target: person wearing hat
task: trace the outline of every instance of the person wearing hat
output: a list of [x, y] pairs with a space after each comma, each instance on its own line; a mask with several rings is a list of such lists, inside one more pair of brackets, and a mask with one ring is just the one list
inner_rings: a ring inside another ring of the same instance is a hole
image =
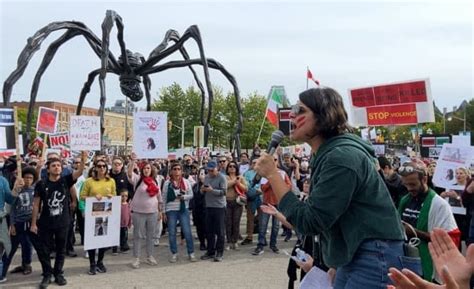
[[224, 248], [225, 236], [225, 221], [226, 201], [227, 181], [225, 176], [220, 173], [216, 161], [213, 160], [208, 162], [207, 167], [208, 173], [205, 178], [203, 185], [201, 188], [201, 193], [205, 195], [206, 213], [207, 239], [207, 253], [200, 257], [203, 260], [214, 259], [214, 261], [218, 262], [222, 261]]

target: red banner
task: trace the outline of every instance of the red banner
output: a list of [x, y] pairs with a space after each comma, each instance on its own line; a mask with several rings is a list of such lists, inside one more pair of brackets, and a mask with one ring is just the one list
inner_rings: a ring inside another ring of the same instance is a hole
[[409, 124], [413, 124], [417, 123], [417, 119], [416, 104], [404, 104], [400, 105], [367, 107], [367, 120], [369, 126], [384, 125]]
[[425, 81], [413, 81], [403, 83], [384, 85], [355, 89], [350, 91], [353, 106], [358, 107], [366, 107], [387, 105], [407, 103], [426, 102], [428, 98], [426, 88]]

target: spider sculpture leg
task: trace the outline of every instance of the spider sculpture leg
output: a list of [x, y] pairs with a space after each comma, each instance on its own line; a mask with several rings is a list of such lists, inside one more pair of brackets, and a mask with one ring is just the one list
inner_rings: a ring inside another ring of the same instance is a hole
[[[42, 75], [49, 65], [54, 57], [59, 47], [66, 42], [76, 36], [83, 35], [86, 40], [97, 55], [100, 51], [101, 43], [95, 34], [82, 23], [73, 21], [64, 21], [62, 22], [54, 22], [44, 27], [35, 33], [33, 37], [29, 38], [27, 44], [19, 55], [17, 67], [8, 77], [4, 84], [3, 90], [4, 104], [9, 105], [12, 89], [17, 80], [22, 76], [34, 53], [40, 49], [42, 43], [50, 33], [59, 30], [66, 30], [66, 32], [49, 46], [44, 56], [41, 64], [35, 76], [30, 95], [30, 101], [27, 116], [27, 125], [25, 147], [30, 139], [30, 131], [34, 107], [38, 90]], [[111, 67], [116, 67], [117, 63], [112, 54], [109, 59]]]
[[[201, 35], [197, 26], [193, 25], [187, 29], [181, 38], [174, 44], [168, 48], [162, 51], [156, 55], [148, 59], [141, 67], [136, 70], [137, 74], [143, 75], [151, 73], [149, 72], [156, 63], [180, 49], [183, 45], [188, 39], [193, 38], [197, 44], [199, 49], [200, 57], [201, 61], [199, 64], [203, 65], [203, 69], [207, 91], [209, 99], [209, 103], [207, 117], [204, 119], [203, 115], [205, 110], [201, 109], [201, 122], [205, 129], [205, 143], [207, 146], [208, 137], [209, 123], [212, 113], [213, 93], [209, 75], [209, 70], [202, 43]], [[201, 107], [204, 108], [203, 104]]]
[[[240, 135], [242, 128], [243, 118], [242, 114], [242, 110], [240, 102], [240, 93], [235, 79], [233, 75], [228, 72], [222, 64], [213, 59], [207, 59], [207, 62], [210, 68], [218, 70], [226, 77], [233, 87], [236, 104], [238, 119], [234, 135], [238, 154], [240, 157]], [[201, 59], [181, 60], [167, 62], [161, 65], [157, 65], [146, 71], [147, 74], [151, 74], [156, 73], [170, 69], [183, 67], [191, 65], [204, 65]], [[207, 146], [207, 138], [205, 138], [205, 146]], [[209, 104], [212, 105], [212, 103]]]

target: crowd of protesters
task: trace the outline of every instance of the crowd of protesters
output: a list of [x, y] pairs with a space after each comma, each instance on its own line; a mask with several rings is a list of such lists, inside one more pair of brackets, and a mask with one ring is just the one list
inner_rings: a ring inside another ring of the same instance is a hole
[[[84, 214], [86, 197], [99, 200], [121, 196], [120, 244], [116, 247], [85, 251], [85, 256], [90, 260], [88, 274], [106, 273], [105, 252], [111, 248], [112, 254], [127, 253], [132, 246], [131, 268], [140, 269], [142, 260], [151, 267], [159, 264], [154, 255], [162, 235], [168, 233], [170, 263], [176, 263], [179, 258], [177, 242], [186, 243], [186, 259], [190, 262], [201, 260], [223, 261], [226, 250], [241, 250], [246, 245], [251, 255], [262, 255], [267, 247], [272, 253], [279, 254], [278, 237], [281, 224], [284, 241], [290, 241], [295, 232], [295, 249], [303, 249], [307, 254], [304, 260], [290, 260], [288, 266], [289, 288], [293, 288], [298, 268], [302, 269], [300, 279], [315, 266], [327, 272], [333, 282], [341, 284], [352, 274], [347, 254], [369, 254], [373, 251], [386, 250], [406, 250], [415, 247], [422, 262], [411, 267], [403, 262], [399, 268], [409, 268], [425, 281], [410, 272], [390, 268], [390, 276], [398, 288], [410, 288], [403, 284], [430, 284], [447, 282], [451, 272], [442, 269], [442, 259], [447, 263], [462, 259], [466, 273], [452, 282], [464, 284], [473, 272], [467, 264], [474, 263], [471, 246], [466, 259], [459, 253], [474, 241], [474, 184], [470, 169], [461, 167], [454, 171], [457, 185], [464, 187], [463, 191], [439, 188], [432, 180], [437, 161], [413, 157], [402, 164], [396, 156], [368, 157], [374, 153], [369, 145], [351, 135], [345, 134], [337, 139], [342, 143], [353, 142], [353, 156], [361, 159], [352, 165], [362, 170], [346, 171], [347, 179], [336, 179], [335, 163], [325, 171], [314, 172], [328, 165], [329, 160], [321, 160], [321, 155], [330, 152], [328, 145], [316, 157], [295, 155], [278, 148], [274, 154], [261, 156], [260, 149], [256, 146], [250, 154], [243, 153], [236, 158], [229, 153], [197, 159], [190, 155], [174, 160], [137, 160], [134, 153], [127, 156], [108, 156], [98, 153], [90, 161], [86, 152], [67, 160], [51, 152], [43, 159], [30, 154], [22, 160], [22, 168], [17, 168], [15, 157], [1, 160], [0, 193], [0, 282], [6, 282], [7, 273], [32, 274], [32, 251], [36, 250], [42, 271], [41, 288], [46, 288], [53, 281], [61, 286], [68, 284], [64, 275], [65, 256], [78, 257], [73, 245], [84, 244]], [[352, 232], [350, 239], [375, 232], [386, 237], [362, 238], [359, 249], [346, 240], [338, 239], [329, 244], [333, 254], [327, 256], [327, 244], [320, 240], [331, 240], [333, 234], [343, 236], [345, 231]], [[364, 193], [357, 199], [350, 195], [346, 204], [335, 203], [330, 192], [351, 186]], [[325, 196], [326, 203], [315, 204], [314, 186], [332, 185], [317, 197]], [[336, 211], [327, 211], [326, 215], [311, 210], [316, 207], [322, 211], [336, 209], [345, 213], [353, 210], [366, 216], [343, 217]], [[21, 264], [9, 271], [10, 263], [21, 245]], [[354, 222], [365, 223], [373, 232], [355, 231]], [[357, 271], [382, 265], [378, 263], [369, 264], [361, 259]], [[196, 256], [192, 225], [194, 226], [202, 255]], [[293, 117], [311, 110], [301, 104], [292, 111]], [[247, 217], [245, 234], [239, 230], [243, 214]], [[453, 213], [452, 206], [465, 207], [465, 214]], [[315, 230], [317, 224], [328, 222], [329, 230]], [[307, 214], [298, 216], [298, 210], [308, 208]], [[145, 257], [141, 251], [141, 240], [145, 240]], [[128, 238], [131, 227], [133, 242], [129, 244]], [[22, 178], [16, 178], [18, 169], [22, 171]], [[380, 208], [390, 212], [390, 216], [380, 212]], [[359, 174], [367, 176], [361, 184]], [[257, 173], [268, 178], [256, 178]], [[440, 242], [444, 242], [443, 248], [437, 248]], [[76, 240], [76, 230], [81, 237]], [[52, 255], [56, 261], [51, 265]], [[448, 251], [452, 259], [446, 258]]]

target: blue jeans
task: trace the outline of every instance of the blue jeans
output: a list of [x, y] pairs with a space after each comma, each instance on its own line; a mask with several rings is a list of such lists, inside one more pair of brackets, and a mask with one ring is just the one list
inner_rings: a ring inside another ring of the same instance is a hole
[[170, 211], [166, 212], [167, 217], [167, 221], [169, 236], [169, 240], [170, 250], [172, 254], [176, 254], [177, 250], [176, 231], [177, 221], [179, 218], [181, 228], [183, 233], [186, 240], [187, 252], [188, 254], [192, 254], [194, 251], [194, 247], [190, 223], [190, 217], [188, 209], [186, 209], [181, 213], [178, 211]]
[[403, 241], [371, 239], [363, 241], [357, 250], [351, 262], [337, 269], [334, 289], [385, 289], [390, 282], [387, 274], [390, 267], [394, 267], [400, 270], [403, 266], [402, 259], [404, 255], [403, 250]]
[[32, 260], [32, 245], [30, 241], [29, 233], [30, 227], [30, 222], [20, 222], [15, 224], [16, 235], [11, 237], [11, 248], [10, 252], [6, 261], [3, 265], [3, 269], [2, 273], [5, 277], [8, 270], [12, 260], [20, 244], [21, 246], [22, 266], [30, 265]]
[[256, 246], [261, 247], [266, 246], [267, 243], [266, 238], [266, 232], [267, 230], [270, 217], [272, 218], [272, 226], [270, 238], [270, 248], [275, 247], [276, 247], [278, 234], [280, 223], [276, 218], [275, 216], [272, 216], [268, 214], [261, 212], [260, 215], [259, 224], [258, 245]]

